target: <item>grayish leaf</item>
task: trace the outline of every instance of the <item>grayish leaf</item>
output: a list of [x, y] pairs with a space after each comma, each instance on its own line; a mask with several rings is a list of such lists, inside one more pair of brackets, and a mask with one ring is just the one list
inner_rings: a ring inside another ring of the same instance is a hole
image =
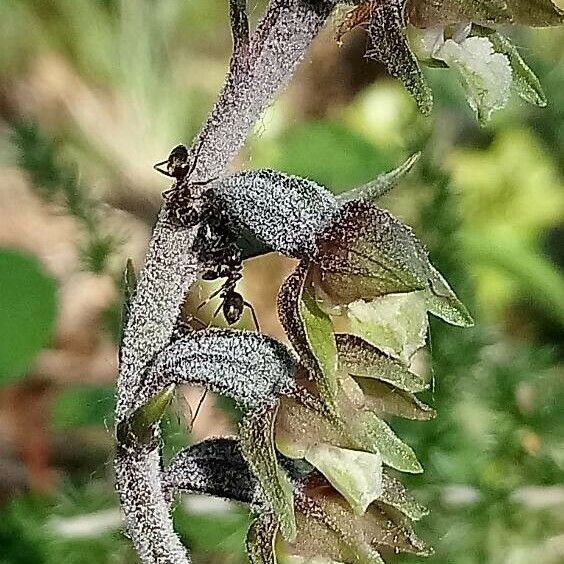
[[311, 256], [315, 253], [315, 237], [329, 224], [337, 209], [336, 201], [333, 195], [324, 188], [312, 181], [273, 170], [246, 171], [229, 176], [214, 184], [212, 188], [220, 199], [222, 208], [235, 228], [246, 229], [272, 249], [285, 255], [300, 258]]
[[218, 329], [211, 329], [203, 331], [197, 331], [172, 343], [159, 354], [145, 376], [143, 391], [137, 402], [143, 402], [143, 397], [151, 397], [164, 387], [171, 384], [187, 384], [200, 385], [207, 389], [234, 399], [242, 408], [251, 409], [270, 403], [281, 395], [290, 393], [294, 388], [294, 377], [297, 364], [285, 346], [272, 338], [252, 332]]
[[163, 471], [162, 476], [163, 489], [169, 499], [178, 492], [188, 492], [220, 497], [258, 507], [264, 507], [264, 499], [255, 476], [251, 474], [247, 463], [243, 458], [238, 440], [231, 438], [218, 438], [206, 440], [185, 449], [178, 453]]

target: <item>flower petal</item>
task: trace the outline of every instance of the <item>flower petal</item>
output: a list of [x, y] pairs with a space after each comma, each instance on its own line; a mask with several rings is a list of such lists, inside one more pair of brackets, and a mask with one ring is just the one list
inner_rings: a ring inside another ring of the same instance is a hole
[[383, 491], [379, 501], [397, 509], [410, 518], [416, 521], [427, 515], [430, 511], [418, 503], [414, 497], [407, 491], [400, 481], [390, 475], [389, 471], [384, 469], [382, 477], [383, 481]]
[[323, 290], [336, 304], [349, 303], [357, 299], [370, 299], [390, 293], [407, 292], [427, 288], [430, 264], [424, 249], [414, 236], [411, 230], [386, 211], [378, 208], [368, 201], [354, 200], [343, 204], [338, 215], [327, 230], [320, 235], [317, 240], [318, 253], [315, 260], [319, 267], [318, 277]]
[[299, 310], [305, 332], [307, 343], [316, 359], [321, 370], [322, 377], [318, 383], [321, 396], [330, 404], [334, 401], [337, 391], [336, 371], [337, 367], [337, 352], [334, 333], [330, 317], [321, 310], [311, 292], [307, 291], [302, 295]]
[[508, 58], [503, 54], [495, 52], [491, 41], [485, 37], [470, 37], [459, 43], [449, 38], [434, 55], [437, 59], [444, 61], [450, 67], [458, 71], [460, 78], [465, 90], [468, 102], [475, 111], [481, 124], [488, 122], [493, 112], [504, 107], [508, 101], [513, 81], [511, 68]]
[[470, 327], [474, 325], [474, 321], [468, 310], [455, 294], [441, 274], [431, 266], [430, 287], [426, 294], [426, 302], [428, 311], [434, 315], [453, 325], [464, 327]]
[[532, 70], [524, 61], [514, 44], [506, 37], [493, 30], [485, 28], [478, 29], [480, 34], [489, 38], [496, 52], [501, 53], [507, 57], [513, 73], [513, 88], [521, 98], [530, 103], [542, 107], [547, 106], [547, 100], [539, 80]]
[[310, 265], [309, 261], [303, 260], [298, 265], [295, 271], [286, 279], [281, 288], [278, 295], [278, 313], [280, 321], [293, 347], [300, 358], [301, 362], [306, 368], [309, 371], [319, 379], [323, 373], [317, 359], [309, 347], [305, 328], [300, 313], [300, 306], [303, 293], [306, 286]]
[[417, 392], [425, 390], [429, 387], [425, 380], [412, 372], [402, 363], [392, 358], [359, 337], [348, 334], [336, 334], [336, 340], [339, 358], [339, 371], [344, 372], [354, 377], [373, 378], [390, 384], [397, 388], [409, 392]]
[[347, 311], [349, 323], [348, 332], [357, 335], [385, 352], [399, 358], [407, 365], [414, 353], [425, 345], [428, 329], [427, 305], [424, 292], [411, 292], [400, 294], [392, 294], [375, 299], [369, 302], [359, 300], [350, 304]]
[[[348, 550], [340, 551], [341, 559], [347, 562], [367, 561], [372, 562], [382, 562], [381, 558], [376, 551], [381, 548], [391, 548], [399, 552], [411, 552], [422, 556], [431, 554], [430, 549], [416, 536], [406, 519], [400, 512], [378, 502], [373, 503], [363, 516], [355, 516], [347, 503], [336, 491], [326, 487], [319, 486], [313, 490], [306, 489], [306, 494], [301, 494], [296, 497], [299, 512], [304, 512], [310, 522], [315, 520], [335, 535]], [[341, 558], [350, 550], [349, 558]], [[336, 557], [335, 550], [331, 556]]]
[[359, 378], [357, 382], [365, 395], [364, 409], [373, 412], [377, 415], [382, 416], [384, 415], [401, 417], [414, 420], [428, 420], [434, 418], [436, 413], [432, 408], [418, 399], [415, 395], [396, 388], [388, 384], [371, 379]]
[[561, 24], [563, 20], [563, 12], [550, 0], [475, 0], [462, 2], [458, 0], [444, 0], [440, 2], [433, 0], [408, 0], [407, 5], [408, 20], [418, 27], [424, 28], [439, 24], [450, 24], [470, 21], [484, 25], [499, 24], [516, 24], [542, 27]]
[[378, 453], [370, 453], [340, 448], [327, 444], [319, 444], [308, 449], [305, 456], [306, 460], [321, 472], [333, 486], [347, 500], [355, 514], [362, 515], [370, 504], [382, 494], [382, 456]]
[[364, 562], [368, 564], [384, 564], [383, 560], [377, 551], [367, 543], [357, 521], [363, 517], [356, 517], [347, 503], [337, 492], [327, 485], [321, 484], [315, 490], [297, 494], [296, 499], [299, 532], [295, 543], [287, 545], [286, 553], [312, 558], [321, 556], [339, 562]]

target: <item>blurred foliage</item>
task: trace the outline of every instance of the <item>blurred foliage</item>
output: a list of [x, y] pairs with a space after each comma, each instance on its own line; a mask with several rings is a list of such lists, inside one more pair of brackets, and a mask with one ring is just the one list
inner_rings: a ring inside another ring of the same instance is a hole
[[0, 384], [4, 384], [8, 381], [22, 376], [30, 366], [37, 353], [49, 343], [56, 318], [57, 306], [55, 281], [46, 273], [36, 259], [8, 249], [0, 249], [0, 310], [2, 314], [0, 318]]
[[110, 429], [113, 425], [113, 415], [115, 407], [115, 392], [112, 387], [82, 386], [76, 386], [62, 391], [58, 395], [51, 411], [52, 424], [57, 428], [65, 428], [95, 426], [105, 426]]
[[76, 173], [68, 167], [59, 162], [57, 145], [51, 138], [41, 133], [36, 123], [16, 122], [13, 126], [13, 143], [16, 147], [19, 155], [18, 162], [19, 166], [30, 175], [32, 184], [47, 201], [55, 201], [60, 200], [69, 214], [78, 220], [86, 234], [84, 243], [79, 244], [84, 268], [95, 273], [103, 273], [107, 268], [107, 263], [118, 242], [103, 227], [101, 221], [103, 215], [100, 203], [93, 200], [89, 192], [81, 183]]
[[[338, 192], [366, 181], [425, 146], [425, 156], [415, 172], [381, 204], [412, 225], [430, 250], [432, 259], [478, 320], [475, 330], [458, 330], [434, 320], [429, 355], [433, 387], [427, 399], [439, 413], [436, 420], [424, 423], [392, 421], [392, 426], [416, 451], [426, 471], [411, 481], [419, 497], [433, 509], [418, 531], [438, 552], [425, 562], [458, 564], [555, 563], [563, 562], [564, 405], [564, 255], [564, 31], [525, 32], [515, 36], [546, 90], [548, 107], [541, 110], [515, 100], [485, 128], [479, 128], [455, 79], [440, 70], [427, 71], [437, 98], [433, 121], [423, 120], [406, 92], [395, 81], [381, 80], [359, 92], [348, 107], [333, 107], [324, 119], [296, 121], [290, 106], [301, 101], [286, 95], [269, 110], [247, 147], [245, 166], [267, 166], [310, 177]], [[82, 227], [81, 253], [85, 269], [103, 273], [117, 247], [115, 234], [105, 226], [105, 202], [121, 192], [135, 197], [134, 214], [166, 184], [150, 171], [152, 162], [164, 158], [173, 144], [188, 141], [207, 112], [223, 80], [230, 45], [224, 0], [163, 0], [157, 4], [149, 0], [4, 0], [0, 5], [0, 81], [0, 117], [7, 126], [0, 129], [0, 156], [16, 159], [41, 197], [73, 215]], [[22, 494], [0, 508], [0, 563], [127, 563], [136, 561], [117, 525], [90, 531], [78, 538], [66, 535], [52, 524], [118, 509], [107, 452], [107, 468], [94, 468], [90, 483], [70, 486], [76, 478], [68, 468], [51, 498]], [[49, 343], [55, 318], [56, 285], [36, 262], [16, 251], [0, 251], [0, 381], [24, 376], [36, 353]], [[190, 511], [181, 504], [176, 510], [177, 527], [186, 543], [194, 548], [194, 562], [244, 562], [242, 541], [248, 517], [238, 510]], [[55, 392], [50, 417], [51, 433], [111, 425], [114, 399], [110, 384], [87, 386], [78, 384]], [[174, 411], [165, 421], [166, 459], [192, 439]], [[118, 303], [106, 315], [114, 337], [118, 335]], [[250, 2], [254, 19], [264, 2]], [[231, 417], [233, 407], [220, 403]]]

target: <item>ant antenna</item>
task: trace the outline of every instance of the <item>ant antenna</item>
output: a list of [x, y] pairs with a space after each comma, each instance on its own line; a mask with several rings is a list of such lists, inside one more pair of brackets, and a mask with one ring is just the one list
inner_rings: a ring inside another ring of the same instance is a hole
[[159, 168], [168, 163], [168, 159], [167, 159], [153, 165], [153, 169], [164, 175], [168, 177], [172, 177], [172, 175], [166, 170], [161, 168]]

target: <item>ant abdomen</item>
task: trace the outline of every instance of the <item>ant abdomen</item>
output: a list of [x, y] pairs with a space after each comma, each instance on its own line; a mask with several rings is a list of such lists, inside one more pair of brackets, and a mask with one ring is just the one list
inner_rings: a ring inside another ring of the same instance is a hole
[[225, 296], [222, 308], [224, 317], [228, 324], [232, 325], [238, 322], [242, 316], [245, 305], [242, 295], [237, 292], [232, 292]]

